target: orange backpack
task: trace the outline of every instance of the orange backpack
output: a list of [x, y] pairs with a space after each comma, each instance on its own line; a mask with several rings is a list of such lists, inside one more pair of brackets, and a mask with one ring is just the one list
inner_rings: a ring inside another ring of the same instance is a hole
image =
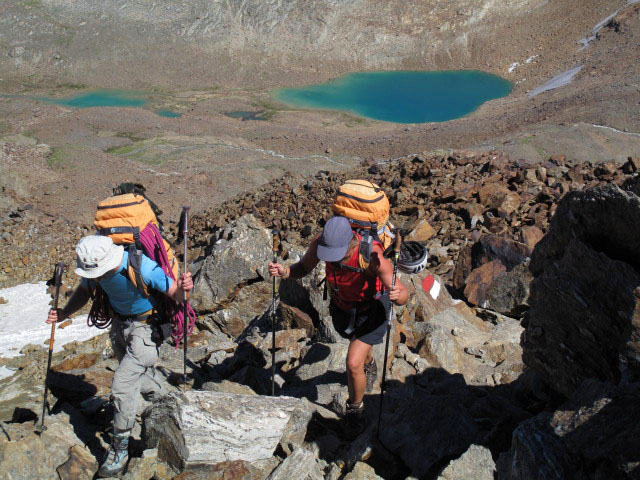
[[[128, 245], [129, 257], [128, 273], [131, 281], [145, 296], [150, 296], [145, 283], [141, 280], [139, 268], [140, 255], [143, 249], [140, 243], [140, 233], [151, 223], [159, 230], [159, 223], [148, 201], [144, 196], [133, 193], [111, 196], [98, 204], [94, 223], [98, 234], [108, 236], [112, 239], [115, 244]], [[156, 240], [164, 246], [174, 280], [179, 274], [179, 264], [171, 247], [167, 241], [161, 237]]]
[[372, 244], [375, 239], [382, 245], [384, 250], [390, 246], [394, 237], [390, 227], [394, 228], [389, 222], [390, 205], [387, 196], [379, 186], [366, 180], [349, 180], [339, 187], [332, 208], [333, 212], [348, 219], [354, 231], [361, 235], [360, 252], [360, 266], [365, 269], [369, 266]]

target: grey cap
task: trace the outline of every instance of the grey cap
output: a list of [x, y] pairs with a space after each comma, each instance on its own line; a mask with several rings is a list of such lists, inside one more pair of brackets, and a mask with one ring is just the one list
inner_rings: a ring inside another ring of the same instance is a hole
[[327, 222], [319, 239], [317, 250], [317, 255], [319, 259], [328, 262], [334, 262], [342, 260], [346, 254], [351, 240], [353, 238], [353, 234], [350, 223], [346, 217], [334, 216]]

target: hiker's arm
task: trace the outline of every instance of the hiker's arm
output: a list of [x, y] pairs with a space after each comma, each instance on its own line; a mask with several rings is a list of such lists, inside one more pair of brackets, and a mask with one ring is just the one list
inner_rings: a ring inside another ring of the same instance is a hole
[[90, 295], [87, 289], [81, 285], [73, 292], [73, 293], [64, 308], [59, 308], [56, 310], [50, 309], [46, 323], [50, 324], [54, 322], [62, 322], [85, 305], [89, 299]]
[[312, 241], [312, 243], [300, 261], [290, 266], [284, 266], [277, 263], [269, 262], [269, 271], [270, 275], [278, 277], [287, 278], [298, 279], [302, 278], [311, 272], [319, 262], [317, 255], [317, 238]]
[[175, 301], [179, 303], [183, 302], [185, 294], [193, 289], [193, 285], [192, 276], [190, 272], [185, 273], [181, 274], [176, 282], [172, 282], [171, 284], [165, 293]]
[[397, 305], [404, 305], [408, 299], [408, 292], [398, 278], [396, 278], [396, 282], [394, 287], [392, 287], [393, 271], [393, 265], [389, 260], [385, 258], [381, 249], [376, 249], [374, 246], [374, 250], [372, 253], [372, 262], [375, 266], [377, 275], [381, 280], [384, 286], [389, 293], [389, 298]]

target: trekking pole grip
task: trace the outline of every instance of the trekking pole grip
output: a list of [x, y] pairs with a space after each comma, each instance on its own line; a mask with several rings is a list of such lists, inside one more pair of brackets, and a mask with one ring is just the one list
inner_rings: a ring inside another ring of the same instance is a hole
[[[54, 272], [54, 277], [55, 291], [53, 309], [57, 311], [58, 307], [59, 295], [60, 288], [62, 280], [62, 276], [66, 266], [65, 264], [60, 262], [61, 263], [56, 264]], [[55, 331], [55, 322], [53, 322], [52, 326], [49, 349], [52, 350], [53, 346]]]
[[272, 251], [274, 255], [274, 259], [277, 255], [278, 250], [279, 251], [279, 231], [274, 229], [272, 232], [273, 239], [272, 240]]
[[398, 259], [401, 251], [402, 239], [401, 233], [397, 230], [395, 239], [394, 250], [394, 260], [392, 282], [392, 286], [395, 286], [398, 266]]

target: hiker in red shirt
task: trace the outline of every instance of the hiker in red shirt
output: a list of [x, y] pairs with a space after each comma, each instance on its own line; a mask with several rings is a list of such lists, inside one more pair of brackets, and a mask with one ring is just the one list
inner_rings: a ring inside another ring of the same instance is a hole
[[366, 269], [360, 268], [359, 252], [361, 236], [353, 232], [347, 217], [335, 216], [327, 222], [321, 235], [315, 238], [301, 260], [290, 266], [269, 262], [269, 274], [277, 277], [299, 279], [310, 273], [321, 259], [326, 262], [326, 279], [331, 295], [330, 312], [335, 329], [342, 337], [350, 340], [346, 363], [349, 398], [346, 405], [345, 432], [348, 437], [355, 437], [364, 429], [363, 402], [365, 391], [370, 392], [377, 377], [377, 367], [371, 353], [372, 346], [383, 342], [392, 303], [403, 306], [408, 300], [407, 290], [399, 280], [392, 288], [393, 267], [390, 261], [385, 258], [382, 246], [377, 242], [373, 243], [370, 263]]

